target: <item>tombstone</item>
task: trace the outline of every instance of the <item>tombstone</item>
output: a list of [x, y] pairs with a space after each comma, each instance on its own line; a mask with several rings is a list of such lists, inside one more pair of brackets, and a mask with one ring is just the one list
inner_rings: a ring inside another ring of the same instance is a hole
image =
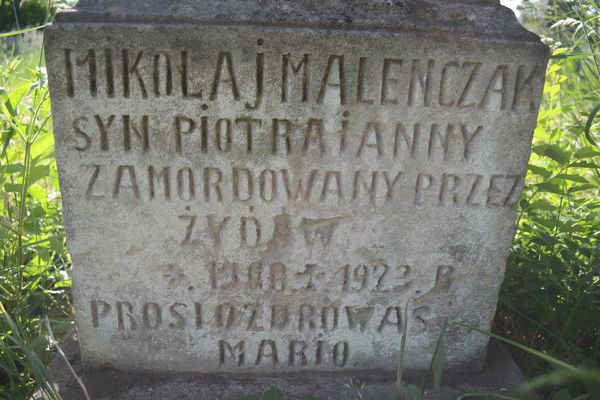
[[395, 371], [402, 337], [406, 333], [405, 370], [427, 370], [445, 319], [451, 320], [446, 338], [446, 368], [451, 371], [478, 371], [483, 367], [489, 337], [452, 323], [490, 330], [515, 225], [516, 207], [522, 188], [544, 80], [548, 49], [496, 0], [367, 1], [363, 0], [237, 1], [82, 0], [74, 10], [60, 13], [46, 32], [45, 42], [65, 224], [72, 258], [77, 331], [82, 363], [87, 371], [105, 367], [129, 372], [226, 374], [262, 376], [275, 373], [294, 377], [300, 372]]

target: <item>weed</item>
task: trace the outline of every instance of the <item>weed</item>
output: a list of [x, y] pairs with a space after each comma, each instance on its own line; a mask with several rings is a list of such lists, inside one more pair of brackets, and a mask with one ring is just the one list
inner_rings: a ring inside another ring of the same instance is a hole
[[47, 84], [42, 54], [38, 53], [38, 66], [34, 68], [22, 65], [18, 56], [0, 65], [0, 198], [0, 300], [1, 306], [0, 333], [0, 397], [13, 399], [28, 398], [35, 387], [39, 387], [52, 399], [58, 398], [48, 382], [44, 367], [52, 357], [49, 336], [42, 319], [48, 314], [54, 331], [61, 335], [71, 324], [70, 281], [70, 260], [65, 250], [58, 182], [54, 152]]
[[[546, 11], [545, 24], [540, 28], [545, 40], [553, 49], [553, 56], [548, 70], [543, 102], [534, 138], [534, 144], [526, 184], [520, 204], [517, 232], [510, 255], [506, 278], [501, 294], [499, 311], [496, 320], [496, 331], [518, 342], [565, 359], [572, 364], [595, 368], [600, 360], [600, 151], [599, 121], [597, 114], [600, 109], [600, 61], [598, 51], [600, 40], [600, 3], [592, 0], [570, 1], [555, 0]], [[550, 370], [544, 360], [530, 352], [516, 352], [516, 356], [528, 376], [533, 377]], [[568, 385], [563, 382], [541, 394], [548, 399], [556, 393], [586, 393], [585, 387], [579, 383]]]

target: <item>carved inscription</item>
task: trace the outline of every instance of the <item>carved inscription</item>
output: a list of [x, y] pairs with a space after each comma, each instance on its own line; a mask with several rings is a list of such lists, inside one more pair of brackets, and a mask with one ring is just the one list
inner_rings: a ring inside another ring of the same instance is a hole
[[187, 49], [175, 50], [98, 49], [94, 48], [84, 50], [64, 48], [64, 83], [67, 95], [71, 97], [85, 95], [94, 98], [139, 97], [143, 98], [173, 96], [182, 99], [214, 101], [224, 97], [229, 101], [244, 103], [246, 110], [256, 110], [262, 105], [265, 91], [265, 75], [275, 76], [273, 92], [280, 94], [279, 103], [297, 102], [315, 104], [363, 105], [388, 107], [414, 107], [464, 109], [488, 109], [510, 112], [529, 112], [537, 107], [535, 92], [543, 83], [543, 70], [541, 66], [491, 64], [470, 60], [419, 59], [391, 57], [380, 59], [340, 54], [323, 55], [295, 53], [273, 54], [255, 53], [253, 62], [248, 65], [248, 57], [229, 51], [211, 52], [208, 56]]
[[336, 304], [327, 305], [311, 304], [290, 305], [286, 304], [271, 305], [263, 303], [250, 303], [242, 304], [220, 303], [210, 309], [202, 302], [161, 304], [152, 302], [138, 306], [129, 301], [120, 301], [110, 302], [102, 300], [92, 300], [90, 304], [93, 326], [98, 329], [107, 325], [114, 325], [121, 331], [178, 329], [191, 328], [198, 330], [217, 329], [223, 331], [231, 331], [240, 329], [257, 332], [291, 331], [299, 333], [308, 331], [329, 332], [344, 330], [357, 330], [363, 332], [372, 325], [380, 333], [387, 329], [400, 333], [402, 329], [401, 306], [380, 307], [370, 306], [348, 306]]
[[[89, 167], [89, 176], [85, 194], [87, 200], [107, 200], [134, 199], [145, 202], [156, 200], [207, 203], [233, 203], [238, 202], [271, 203], [276, 201], [280, 204], [299, 202], [314, 204], [362, 204], [393, 205], [408, 198], [415, 207], [464, 207], [513, 208], [517, 202], [523, 177], [519, 175], [485, 175], [470, 173], [420, 173], [411, 176], [403, 171], [332, 171], [313, 169], [299, 176], [292, 176], [287, 169], [274, 170], [270, 169], [259, 171], [257, 175], [269, 175], [272, 182], [269, 202], [261, 191], [254, 193], [254, 172], [248, 169], [234, 167], [228, 171], [213, 167], [198, 168], [184, 167], [176, 170], [166, 167], [124, 165], [108, 167], [93, 165]], [[302, 225], [307, 243], [312, 245], [317, 237], [326, 244], [336, 225], [321, 222], [319, 227], [305, 220]], [[370, 176], [371, 184], [367, 190], [364, 186], [364, 176]], [[240, 172], [246, 175], [245, 182], [239, 179]], [[190, 220], [190, 229], [196, 223]], [[156, 170], [162, 171], [157, 179]], [[245, 198], [239, 195], [243, 190]]]
[[[536, 109], [544, 75], [542, 66], [447, 56], [427, 57], [390, 51], [374, 57], [342, 49], [320, 54], [277, 46], [275, 51], [259, 38], [255, 47], [206, 49], [170, 48], [63, 48], [63, 90], [70, 105], [84, 98], [99, 107], [81, 110], [74, 106], [62, 144], [77, 159], [82, 182], [74, 190], [86, 203], [144, 219], [150, 231], [165, 230], [147, 242], [157, 260], [144, 270], [168, 296], [143, 291], [138, 297], [121, 290], [117, 297], [95, 293], [87, 305], [92, 330], [109, 332], [120, 340], [157, 335], [208, 344], [214, 363], [224, 370], [252, 369], [350, 368], [366, 345], [354, 345], [356, 338], [366, 337], [378, 347], [391, 337], [398, 344], [407, 319], [410, 335], [430, 335], [440, 310], [451, 306], [458, 282], [466, 277], [464, 257], [433, 246], [430, 254], [414, 254], [411, 236], [425, 218], [450, 216], [459, 227], [449, 240], [461, 242], [462, 223], [481, 217], [503, 218], [517, 205], [524, 175], [512, 165], [498, 168], [501, 151], [510, 151], [515, 132], [500, 132], [498, 120], [507, 121], [509, 127]], [[125, 254], [126, 265], [135, 264], [135, 248]], [[389, 225], [404, 227], [401, 235]]]

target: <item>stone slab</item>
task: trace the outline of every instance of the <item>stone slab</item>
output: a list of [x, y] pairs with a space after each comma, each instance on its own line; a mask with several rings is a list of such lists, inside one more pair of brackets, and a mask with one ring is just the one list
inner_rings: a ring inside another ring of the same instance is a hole
[[[525, 175], [549, 50], [517, 24], [515, 16], [496, 1], [312, 1], [102, 1], [81, 1], [76, 10], [60, 15], [44, 34], [66, 234], [73, 263], [73, 292], [83, 363], [91, 368], [108, 366], [124, 370], [223, 373], [394, 370], [405, 322], [408, 326], [406, 366], [410, 371], [427, 368], [445, 318], [486, 330], [490, 328], [514, 230], [515, 210]], [[447, 336], [447, 366], [457, 370], [480, 370], [486, 354], [487, 337], [453, 325]]]
[[[394, 375], [387, 372], [378, 371], [345, 374], [335, 373], [302, 373], [294, 375], [272, 376], [209, 375], [191, 374], [141, 374], [107, 369], [99, 371], [83, 371], [75, 331], [69, 331], [61, 346], [75, 371], [81, 376], [92, 399], [97, 400], [238, 400], [242, 395], [259, 394], [273, 387], [281, 389], [286, 395], [286, 400], [296, 400], [305, 395], [316, 396], [322, 400], [392, 400], [394, 391]], [[520, 370], [502, 344], [491, 340], [483, 370], [478, 373], [448, 375], [444, 376], [442, 389], [439, 394], [427, 393], [426, 400], [453, 400], [465, 393], [494, 393], [506, 395], [523, 384], [525, 380]], [[80, 400], [84, 398], [83, 393], [63, 359], [56, 356], [49, 371], [54, 382], [64, 400]], [[421, 382], [413, 377], [407, 381]]]

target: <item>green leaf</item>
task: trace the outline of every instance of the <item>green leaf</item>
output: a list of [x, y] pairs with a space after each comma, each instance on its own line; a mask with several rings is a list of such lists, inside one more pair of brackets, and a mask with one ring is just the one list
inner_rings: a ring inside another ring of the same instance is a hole
[[551, 399], [552, 400], [571, 400], [572, 398], [567, 388], [564, 389], [560, 390], [553, 395]]
[[49, 243], [52, 250], [61, 256], [64, 252], [64, 248], [62, 238], [54, 236], [49, 238]]
[[574, 186], [568, 189], [568, 192], [571, 193], [587, 190], [592, 189], [598, 189], [598, 186], [591, 184], [586, 184], [582, 185]]
[[541, 176], [545, 179], [547, 179], [552, 175], [552, 171], [550, 171], [540, 166], [530, 164], [529, 166], [528, 164], [528, 168], [533, 174]]
[[262, 397], [262, 400], [285, 400], [285, 398], [284, 393], [280, 390], [276, 388], [272, 388], [266, 391], [265, 391]]
[[560, 54], [555, 54], [551, 56], [551, 59], [559, 60], [562, 59], [581, 59], [593, 57], [593, 53], [562, 53]]
[[552, 159], [562, 165], [568, 161], [570, 157], [559, 145], [555, 144], [544, 144], [542, 145], [534, 146], [533, 150], [537, 155], [548, 157]]
[[566, 164], [569, 160], [570, 157], [559, 145], [553, 144], [551, 145], [547, 145], [543, 152], [543, 155], [548, 157], [556, 161], [562, 165]]
[[48, 196], [48, 192], [45, 188], [38, 184], [34, 184], [28, 188], [28, 194], [30, 195], [39, 202], [43, 203], [47, 200]]
[[600, 166], [590, 161], [580, 161], [582, 162], [578, 162], [572, 163], [569, 165], [570, 167], [583, 168], [600, 168]]
[[68, 320], [53, 320], [52, 323], [52, 331], [55, 336], [59, 337], [61, 336], [69, 330], [73, 325], [71, 321], [67, 319]]
[[423, 400], [424, 393], [423, 389], [413, 384], [409, 384], [408, 386], [407, 384], [406, 390], [411, 396], [410, 400]]
[[48, 165], [38, 165], [34, 167], [31, 170], [29, 178], [29, 183], [30, 185], [34, 183], [38, 180], [43, 178], [49, 176], [50, 172], [50, 169]]
[[38, 219], [46, 215], [46, 211], [45, 208], [40, 205], [39, 205], [32, 209], [29, 215], [32, 218]]
[[71, 280], [67, 280], [65, 281], [60, 281], [56, 283], [55, 282], [54, 288], [68, 288], [72, 287], [72, 282]]
[[20, 193], [23, 185], [19, 184], [8, 183], [4, 185], [4, 189], [6, 192], [13, 193]]
[[33, 351], [39, 355], [42, 356], [50, 344], [49, 339], [46, 335], [41, 334], [35, 338], [31, 343], [31, 347]]
[[553, 246], [557, 244], [558, 240], [547, 233], [543, 231], [539, 231], [539, 239], [541, 239], [542, 243], [540, 244], [543, 244], [547, 246]]
[[547, 219], [539, 216], [535, 214], [530, 214], [530, 217], [532, 221], [541, 226], [549, 229], [553, 229], [555, 226], [555, 219]]
[[558, 184], [550, 182], [543, 182], [535, 185], [537, 188], [539, 192], [544, 192], [558, 194], [563, 194], [563, 190], [562, 189]]
[[5, 173], [9, 174], [18, 173], [22, 173], [24, 169], [24, 168], [23, 164], [19, 163], [15, 163], [17, 164], [7, 164], [4, 166], [5, 172]]
[[528, 209], [531, 211], [531, 210], [535, 210], [552, 211], [556, 209], [556, 206], [549, 202], [545, 199], [539, 199], [541, 200], [537, 200], [529, 205]]
[[577, 158], [588, 158], [598, 156], [600, 155], [600, 151], [591, 146], [586, 146], [574, 152], [574, 157]]
[[589, 181], [584, 177], [579, 175], [571, 174], [559, 174], [555, 177], [557, 178], [564, 179], [576, 182], [583, 183], [589, 183]]

